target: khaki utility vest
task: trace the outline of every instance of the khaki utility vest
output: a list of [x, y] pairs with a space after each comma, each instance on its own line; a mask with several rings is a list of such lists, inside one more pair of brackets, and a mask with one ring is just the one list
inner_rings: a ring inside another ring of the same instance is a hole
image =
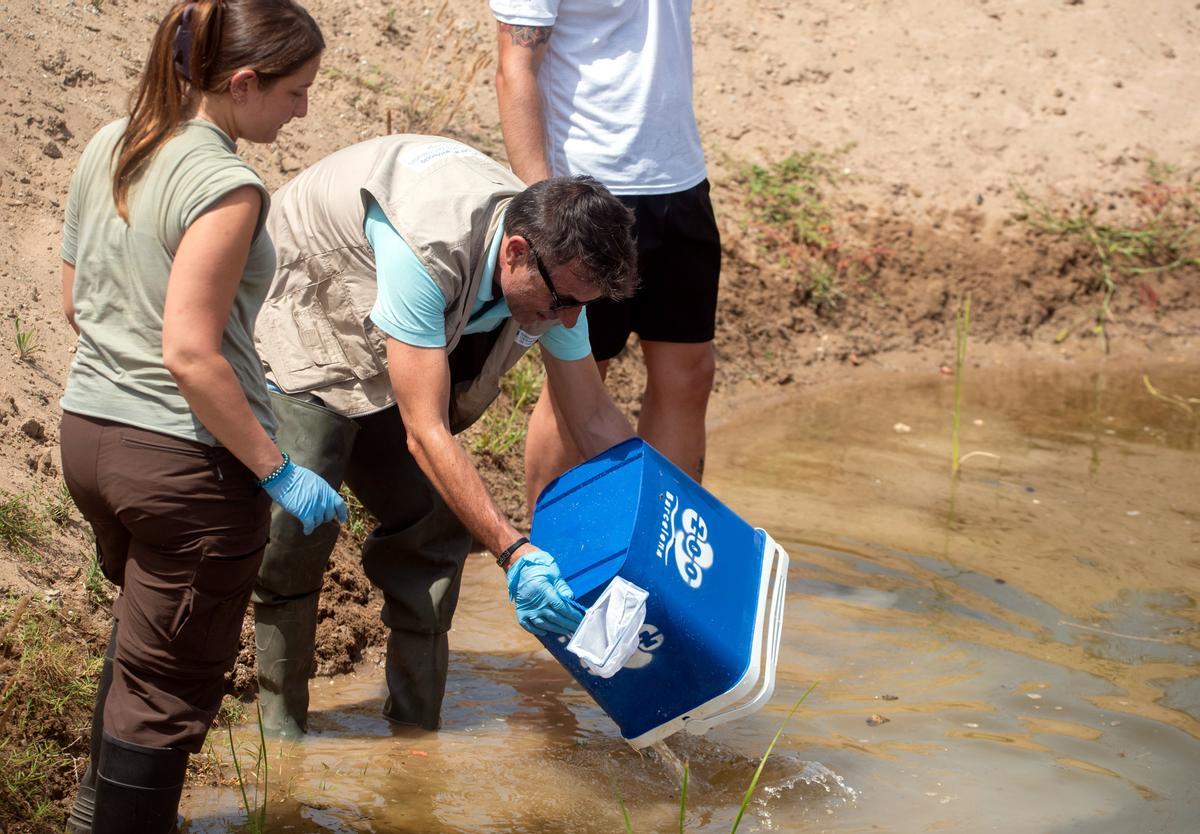
[[[499, 233], [503, 209], [525, 185], [505, 168], [474, 149], [452, 140], [426, 136], [391, 135], [359, 143], [328, 156], [304, 171], [274, 194], [267, 225], [278, 255], [277, 272], [256, 323], [256, 344], [268, 377], [286, 394], [313, 393], [333, 410], [351, 418], [381, 410], [395, 403], [386, 365], [386, 335], [369, 320], [377, 293], [376, 262], [363, 230], [367, 195], [373, 198], [447, 298], [445, 334], [448, 353], [461, 339], [482, 282], [489, 242]], [[454, 384], [449, 405], [451, 431], [460, 432], [479, 418], [499, 393], [500, 378], [554, 322], [521, 327], [511, 317], [503, 325], [477, 376]]]

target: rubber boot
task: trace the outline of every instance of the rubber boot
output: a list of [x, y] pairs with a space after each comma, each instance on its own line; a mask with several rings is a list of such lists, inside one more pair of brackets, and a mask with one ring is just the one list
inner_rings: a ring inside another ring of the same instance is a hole
[[170, 834], [176, 826], [176, 815], [182, 791], [189, 754], [180, 749], [148, 747], [120, 740], [105, 734], [102, 741], [92, 834]]
[[90, 744], [90, 756], [88, 766], [81, 780], [76, 798], [69, 815], [66, 829], [69, 834], [91, 834], [92, 829], [98, 771], [103, 733], [103, 717], [104, 707], [113, 676], [113, 665], [115, 657], [116, 622], [112, 627], [104, 658], [93, 715]]
[[255, 605], [255, 629], [262, 728], [268, 736], [297, 739], [307, 731], [308, 687], [313, 662], [319, 595], [314, 594], [279, 605]]
[[[257, 664], [264, 733], [278, 737], [300, 737], [307, 728], [308, 682], [311, 672], [318, 604], [324, 573], [340, 529], [336, 523], [323, 524], [306, 537], [300, 523], [276, 505], [272, 509], [270, 538], [252, 597], [255, 611]], [[271, 403], [279, 423], [277, 442], [296, 463], [321, 475], [334, 489], [340, 488], [358, 429], [358, 424], [319, 405], [272, 392]]]
[[430, 731], [437, 730], [440, 725], [440, 712], [446, 684], [448, 668], [448, 634], [425, 634], [392, 629], [388, 638], [385, 669], [386, 681], [389, 693], [383, 707], [383, 715], [394, 723], [418, 727]]

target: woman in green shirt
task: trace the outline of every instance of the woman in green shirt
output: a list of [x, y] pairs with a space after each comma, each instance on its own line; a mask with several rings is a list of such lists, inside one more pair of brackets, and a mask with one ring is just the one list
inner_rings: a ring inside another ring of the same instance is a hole
[[254, 321], [276, 267], [274, 249], [264, 227], [269, 197], [261, 178], [236, 153], [236, 141], [272, 142], [284, 124], [307, 113], [307, 90], [315, 79], [325, 42], [316, 23], [294, 0], [200, 0], [175, 3], [160, 23], [127, 117], [102, 128], [86, 146], [71, 182], [62, 245], [64, 312], [79, 336], [64, 395], [61, 438], [64, 475], [74, 500], [95, 531], [100, 568], [121, 590], [93, 723], [92, 758], [69, 822], [72, 832], [167, 832], [173, 828], [189, 753], [199, 751], [223, 695], [223, 676], [235, 660], [243, 615], [267, 539], [271, 498], [310, 530], [346, 515], [343, 500], [317, 474], [293, 464], [274, 442], [275, 422], [253, 340]]

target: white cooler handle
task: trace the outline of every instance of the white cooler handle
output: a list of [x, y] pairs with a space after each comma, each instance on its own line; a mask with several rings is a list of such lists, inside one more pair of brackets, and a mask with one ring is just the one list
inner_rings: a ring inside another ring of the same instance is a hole
[[766, 636], [767, 650], [763, 672], [757, 690], [751, 698], [730, 709], [700, 718], [690, 719], [685, 722], [685, 727], [690, 734], [702, 735], [715, 726], [758, 710], [772, 697], [775, 683], [775, 674], [781, 639], [789, 560], [787, 552], [775, 542], [769, 534], [759, 528], [766, 540], [764, 550], [773, 554], [770, 567], [773, 586], [769, 612], [766, 618]]

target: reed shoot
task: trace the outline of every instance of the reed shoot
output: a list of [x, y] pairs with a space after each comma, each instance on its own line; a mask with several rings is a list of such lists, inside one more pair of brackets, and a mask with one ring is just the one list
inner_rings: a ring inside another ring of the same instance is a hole
[[746, 791], [731, 830], [731, 834], [736, 834], [742, 818], [756, 788], [766, 763], [770, 755], [788, 723], [817, 685], [815, 681], [805, 692], [794, 705], [778, 729], [761, 759]]
[[952, 476], [957, 475], [961, 464], [960, 453], [960, 445], [962, 402], [962, 388], [969, 333], [971, 300], [969, 293], [956, 313], [955, 329], [954, 405], [952, 428]]

